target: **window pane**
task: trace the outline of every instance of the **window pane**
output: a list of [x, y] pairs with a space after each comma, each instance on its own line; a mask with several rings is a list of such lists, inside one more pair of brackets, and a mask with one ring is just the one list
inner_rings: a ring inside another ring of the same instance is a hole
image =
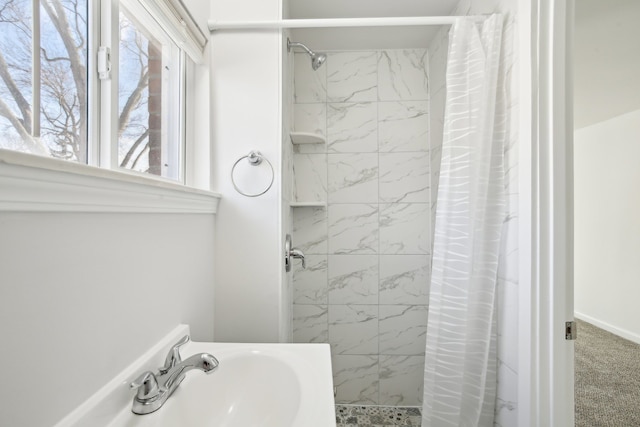
[[[0, 85], [0, 147], [20, 151], [85, 162], [87, 147], [87, 0], [41, 0], [39, 10], [33, 11], [31, 0], [0, 0]], [[40, 38], [33, 40], [34, 28], [39, 28]], [[40, 52], [34, 58], [33, 49]]]
[[87, 154], [88, 117], [87, 49], [88, 33], [86, 0], [42, 0], [40, 9], [41, 21], [40, 27], [41, 35], [40, 49], [41, 77], [40, 137], [53, 157], [78, 161], [86, 164]]
[[47, 154], [46, 150], [33, 135], [32, 104], [32, 20], [33, 16], [31, 0], [14, 1], [8, 0], [0, 0], [0, 56], [0, 148], [43, 154]]
[[154, 33], [131, 16], [126, 9], [121, 9], [120, 16], [119, 73], [119, 112], [118, 145], [119, 165], [124, 168], [179, 180], [179, 174], [175, 172], [179, 156], [168, 145], [182, 143], [172, 131], [179, 118], [175, 113], [176, 109], [170, 103], [180, 105], [181, 101], [176, 97], [170, 99], [179, 69], [174, 69], [172, 53], [174, 49], [171, 42], [158, 36], [157, 27]]

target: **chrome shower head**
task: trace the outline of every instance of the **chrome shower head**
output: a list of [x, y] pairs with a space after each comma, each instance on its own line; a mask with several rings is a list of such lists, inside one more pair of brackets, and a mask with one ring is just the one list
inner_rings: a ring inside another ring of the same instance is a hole
[[327, 58], [326, 54], [319, 53], [314, 53], [311, 55], [312, 65], [312, 70], [316, 70], [325, 62]]
[[312, 65], [312, 70], [316, 70], [325, 62], [327, 58], [325, 54], [319, 53], [314, 52], [306, 46], [304, 44], [296, 42], [291, 42], [287, 37], [287, 50], [289, 53], [293, 47], [299, 47], [305, 50], [307, 54], [311, 57]]

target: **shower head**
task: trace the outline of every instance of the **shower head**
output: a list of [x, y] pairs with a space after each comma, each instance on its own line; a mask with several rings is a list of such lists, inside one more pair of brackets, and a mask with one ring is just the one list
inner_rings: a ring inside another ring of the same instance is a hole
[[312, 65], [312, 70], [316, 70], [325, 62], [327, 58], [326, 54], [319, 53], [314, 53], [311, 55]]
[[327, 58], [325, 54], [319, 53], [314, 52], [306, 46], [304, 44], [296, 42], [291, 42], [287, 37], [287, 52], [291, 51], [291, 49], [295, 47], [299, 47], [305, 50], [308, 55], [310, 56], [313, 70], [317, 70], [326, 60]]

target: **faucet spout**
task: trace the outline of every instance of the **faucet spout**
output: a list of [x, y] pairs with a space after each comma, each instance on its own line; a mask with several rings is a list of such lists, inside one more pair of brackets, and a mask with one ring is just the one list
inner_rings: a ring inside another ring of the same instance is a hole
[[171, 394], [184, 378], [187, 372], [196, 369], [200, 370], [207, 374], [210, 374], [218, 367], [219, 363], [217, 359], [212, 355], [207, 353], [200, 353], [191, 356], [177, 364], [166, 373], [166, 379], [164, 383], [164, 388], [169, 390]]
[[207, 353], [200, 353], [191, 356], [183, 361], [177, 364], [175, 368], [182, 369], [182, 372], [185, 373], [189, 371], [194, 369], [198, 369], [208, 374], [212, 373], [218, 366], [219, 364], [218, 360], [212, 355]]
[[155, 374], [148, 372], [143, 373], [140, 377], [130, 384], [130, 388], [139, 390], [133, 400], [132, 412], [142, 415], [154, 412], [160, 408], [173, 393], [184, 379], [187, 372], [194, 370], [199, 370], [207, 374], [211, 373], [218, 367], [219, 363], [217, 359], [212, 355], [207, 353], [201, 353], [195, 354], [182, 361], [177, 348], [187, 343], [189, 337], [185, 337], [173, 347], [167, 359], [171, 359], [168, 363]]
[[304, 253], [300, 250], [296, 248], [291, 248], [290, 253], [291, 258], [296, 258], [301, 260], [302, 262], [302, 268], [306, 270], [306, 261]]

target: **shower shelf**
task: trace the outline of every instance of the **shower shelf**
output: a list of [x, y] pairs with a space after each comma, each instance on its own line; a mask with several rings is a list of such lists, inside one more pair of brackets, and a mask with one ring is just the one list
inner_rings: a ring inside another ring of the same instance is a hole
[[290, 132], [290, 136], [291, 138], [292, 144], [296, 145], [307, 144], [322, 144], [326, 143], [325, 137], [321, 135], [307, 132]]
[[319, 207], [326, 208], [327, 204], [326, 202], [316, 201], [310, 201], [306, 202], [298, 201], [293, 201], [289, 203], [292, 208], [299, 207]]

